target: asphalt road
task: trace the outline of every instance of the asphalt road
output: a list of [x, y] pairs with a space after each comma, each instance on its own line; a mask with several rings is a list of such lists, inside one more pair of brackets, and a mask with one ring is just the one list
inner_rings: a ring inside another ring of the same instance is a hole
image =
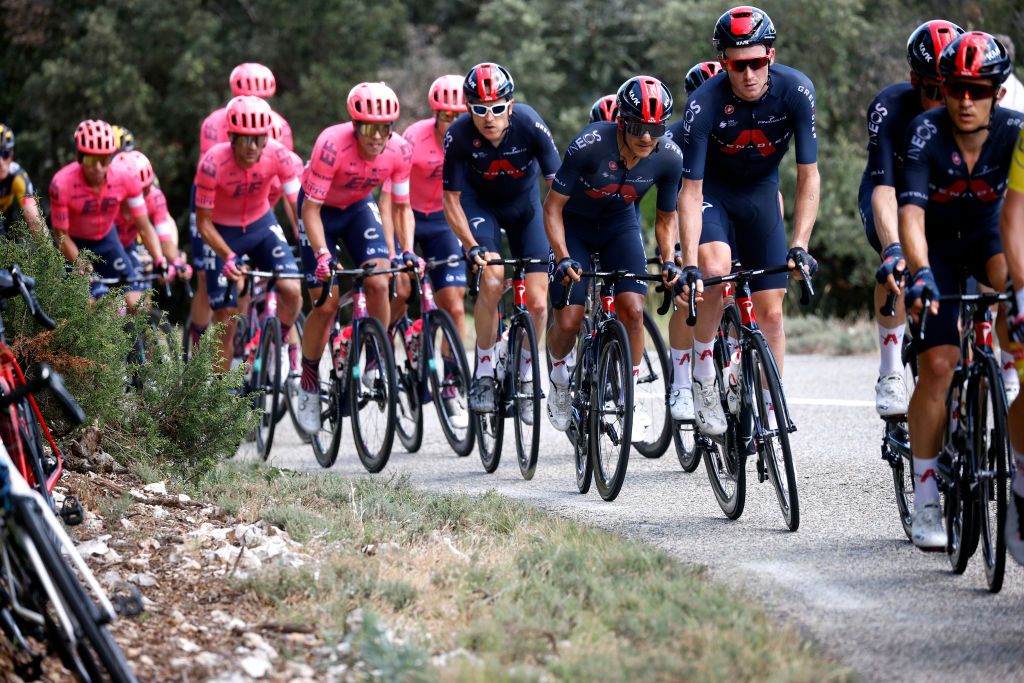
[[[494, 475], [484, 474], [476, 452], [460, 460], [450, 452], [430, 409], [423, 448], [416, 455], [403, 452], [398, 441], [385, 472], [408, 473], [416, 487], [476, 494], [492, 489], [542, 509], [655, 544], [683, 562], [707, 566], [712, 577], [765, 604], [775, 614], [818, 643], [823, 650], [870, 680], [1021, 680], [1024, 676], [1024, 571], [1008, 558], [1006, 579], [1001, 594], [988, 594], [981, 559], [976, 555], [964, 576], [952, 575], [945, 554], [922, 554], [906, 540], [897, 516], [889, 467], [880, 458], [879, 446], [882, 426], [873, 410], [873, 385], [878, 361], [872, 356], [838, 358], [805, 355], [788, 359], [784, 384], [798, 432], [793, 437], [802, 522], [797, 533], [787, 532], [769, 483], [757, 484], [752, 462], [748, 466], [748, 499], [741, 519], [726, 521], [713, 497], [703, 465], [692, 474], [682, 473], [672, 449], [659, 461], [632, 455], [622, 493], [614, 503], [604, 503], [594, 491], [583, 497], [576, 492], [569, 442], [545, 422], [538, 468], [533, 481], [522, 481], [515, 459], [514, 445], [507, 440], [502, 464]], [[299, 469], [319, 469], [308, 446], [301, 445], [286, 419], [275, 443], [272, 464]], [[342, 453], [331, 471], [346, 476], [366, 475], [354, 453], [347, 424]]]

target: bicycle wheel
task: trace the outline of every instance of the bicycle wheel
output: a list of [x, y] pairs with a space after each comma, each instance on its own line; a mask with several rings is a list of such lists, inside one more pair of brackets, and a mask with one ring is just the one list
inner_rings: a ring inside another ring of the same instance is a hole
[[610, 320], [601, 333], [599, 359], [595, 377], [594, 398], [591, 407], [591, 456], [593, 460], [594, 479], [599, 493], [605, 501], [613, 501], [617, 496], [623, 483], [628, 463], [633, 412], [633, 391], [631, 351], [625, 329], [619, 320]]
[[943, 509], [947, 534], [946, 550], [952, 571], [956, 574], [963, 574], [977, 545], [978, 536], [977, 507], [970, 480], [973, 475], [973, 463], [968, 460], [968, 425], [963, 418], [965, 394], [962, 390], [963, 377], [958, 373], [953, 381], [954, 385], [949, 397], [960, 396], [956, 404], [947, 399], [948, 415], [940, 458], [949, 462], [950, 479], [944, 488]]
[[[735, 520], [741, 516], [745, 506], [746, 476], [746, 458], [739, 437], [739, 420], [726, 406], [727, 433], [716, 440], [694, 431], [696, 456], [703, 459], [710, 483], [717, 502], [728, 519]], [[731, 358], [730, 348], [741, 336], [741, 327], [736, 305], [727, 305], [724, 310], [715, 344], [714, 356], [721, 392], [729, 385], [727, 369]], [[740, 414], [749, 421], [752, 410], [749, 391], [740, 391], [739, 399], [741, 405]]]
[[310, 441], [316, 460], [324, 468], [330, 468], [336, 460], [343, 431], [343, 421], [346, 410], [345, 381], [334, 366], [333, 353], [335, 335], [341, 334], [340, 330], [332, 326], [329, 342], [322, 353], [319, 369], [320, 385], [319, 390], [321, 414], [321, 426], [319, 431], [311, 436]]
[[684, 472], [691, 473], [695, 471], [701, 460], [701, 455], [697, 448], [695, 433], [695, 422], [690, 420], [672, 421], [672, 439], [679, 463]]
[[662, 336], [655, 320], [646, 309], [642, 312], [645, 331], [645, 345], [644, 352], [640, 365], [640, 377], [636, 383], [634, 403], [644, 405], [651, 419], [650, 439], [633, 444], [637, 451], [647, 458], [659, 458], [664, 455], [673, 436], [671, 415], [668, 406], [668, 392], [671, 385], [671, 360]]
[[394, 353], [382, 324], [373, 317], [359, 320], [358, 356], [350, 352], [349, 356], [353, 359], [348, 387], [353, 434], [357, 454], [367, 471], [374, 473], [381, 471], [389, 459], [393, 443], [397, 384], [394, 360]]
[[[909, 541], [912, 533], [913, 505], [913, 499], [915, 483], [913, 472], [912, 460], [909, 456], [909, 435], [905, 419], [895, 421], [886, 421], [882, 447], [883, 457], [890, 465], [892, 472], [896, 500], [901, 524]], [[890, 445], [893, 441], [901, 444], [903, 448], [896, 448]]]
[[988, 354], [975, 359], [980, 366], [968, 389], [969, 401], [967, 407], [968, 422], [972, 430], [977, 502], [981, 545], [988, 589], [994, 594], [1001, 590], [1004, 575], [1006, 546], [1003, 528], [1007, 511], [1007, 454], [1009, 450], [1005, 390], [996, 361]]
[[455, 454], [460, 457], [468, 456], [473, 449], [476, 421], [471, 419], [468, 408], [468, 391], [471, 375], [462, 340], [449, 314], [445, 310], [437, 309], [427, 314], [424, 332], [421, 342], [421, 361], [431, 390], [432, 398], [444, 436]]
[[396, 428], [400, 441], [407, 452], [414, 453], [421, 448], [423, 437], [423, 414], [419, 386], [419, 374], [415, 364], [419, 359], [413, 359], [414, 350], [407, 347], [405, 334], [411, 323], [408, 318], [404, 318], [390, 328], [391, 340], [395, 352], [397, 385], [396, 400]]
[[572, 410], [571, 419], [567, 434], [573, 447], [575, 479], [579, 493], [585, 494], [589, 491], [593, 477], [593, 462], [590, 456], [590, 412], [593, 399], [592, 393], [593, 385], [590, 379], [590, 362], [584, 362], [583, 358], [588, 352], [589, 340], [577, 346], [578, 362], [574, 369], [570, 382], [570, 393]]
[[777, 366], [765, 339], [759, 332], [751, 336], [749, 376], [744, 378], [752, 392], [755, 415], [754, 432], [759, 454], [776, 494], [786, 524], [790, 531], [795, 531], [800, 527], [799, 504], [791, 447], [789, 441], [789, 429], [790, 421]]
[[281, 390], [282, 382], [280, 321], [275, 317], [268, 317], [263, 324], [260, 339], [260, 347], [253, 370], [256, 379], [252, 396], [253, 406], [261, 415], [257, 426], [256, 439], [257, 450], [263, 460], [268, 460], [271, 450], [279, 411], [282, 407]]
[[[516, 318], [510, 330], [509, 337], [510, 352], [507, 372], [512, 391], [513, 403], [512, 413], [518, 462], [523, 477], [527, 480], [532, 479], [537, 465], [541, 427], [540, 394], [540, 368], [535, 359], [539, 358], [539, 351], [531, 318], [527, 314]], [[520, 369], [524, 364], [528, 366], [526, 378], [522, 376]], [[525, 354], [529, 354], [528, 360], [522, 361]]]
[[284, 399], [285, 408], [290, 417], [295, 432], [303, 443], [310, 443], [310, 437], [299, 427], [296, 416], [296, 403], [301, 380], [301, 353], [306, 315], [300, 312], [290, 336], [294, 337], [297, 348], [295, 354], [299, 363], [297, 367], [291, 367], [291, 353], [289, 340], [282, 339], [282, 344], [289, 347], [289, 357], [288, 376], [284, 383]]

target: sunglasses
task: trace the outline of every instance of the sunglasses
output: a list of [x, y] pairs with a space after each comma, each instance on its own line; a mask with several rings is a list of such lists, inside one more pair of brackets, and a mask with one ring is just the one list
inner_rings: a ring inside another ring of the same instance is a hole
[[443, 123], [451, 123], [458, 117], [459, 113], [450, 111], [438, 111], [436, 114], [436, 120]]
[[84, 154], [82, 158], [82, 164], [87, 167], [102, 166], [106, 166], [110, 164], [112, 159], [112, 155]]
[[942, 88], [941, 84], [930, 84], [922, 82], [918, 86], [923, 97], [932, 101], [942, 101]]
[[665, 135], [666, 131], [666, 123], [646, 123], [634, 120], [625, 120], [623, 123], [623, 129], [626, 134], [636, 137], [642, 137], [647, 133], [652, 139], [659, 138]]
[[356, 134], [361, 137], [371, 138], [377, 136], [387, 138], [391, 135], [393, 127], [393, 123], [356, 123]]
[[0, 150], [0, 158], [5, 160], [10, 159], [13, 155], [13, 150], [8, 149], [6, 150]]
[[997, 92], [997, 88], [993, 85], [989, 83], [954, 83], [944, 83], [941, 87], [942, 92], [947, 96], [959, 100], [967, 99], [974, 100], [980, 100], [994, 98]]
[[469, 109], [475, 116], [483, 118], [489, 112], [496, 117], [503, 115], [510, 107], [510, 103], [500, 103], [495, 105], [473, 104], [469, 105]]
[[771, 56], [760, 57], [747, 59], [732, 59], [722, 58], [721, 62], [726, 69], [738, 73], [745, 72], [748, 68], [755, 71], [765, 68], [771, 63]]

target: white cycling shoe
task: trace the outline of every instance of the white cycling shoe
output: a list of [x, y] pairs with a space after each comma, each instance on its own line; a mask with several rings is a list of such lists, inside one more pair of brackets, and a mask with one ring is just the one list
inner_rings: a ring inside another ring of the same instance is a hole
[[719, 436], [725, 433], [727, 426], [726, 420], [720, 396], [717, 378], [706, 379], [703, 382], [695, 377], [692, 386], [692, 396], [695, 414], [695, 420], [697, 427], [701, 432], [710, 436]]
[[518, 406], [517, 406], [519, 417], [526, 426], [533, 426], [533, 405], [532, 401], [533, 391], [533, 380], [522, 380], [519, 385], [520, 389], [520, 393], [523, 397], [518, 400]]
[[313, 435], [321, 429], [321, 409], [319, 392], [307, 392], [299, 385], [295, 403], [295, 413], [296, 421], [300, 429], [308, 435]]
[[932, 503], [925, 506], [913, 516], [911, 539], [915, 546], [926, 551], [940, 551], [945, 549], [947, 540], [946, 532], [943, 526], [943, 518], [941, 508], [938, 503]]
[[876, 395], [876, 411], [880, 417], [894, 417], [906, 414], [908, 407], [908, 394], [903, 372], [896, 371], [885, 374], [878, 379], [875, 387]]
[[671, 388], [669, 398], [669, 406], [672, 419], [676, 421], [690, 421], [694, 420], [694, 407], [692, 394], [691, 390], [683, 388]]
[[645, 407], [641, 402], [634, 405], [634, 410], [632, 422], [631, 441], [634, 444], [646, 442], [648, 440], [652, 421]]
[[571, 420], [571, 398], [569, 385], [560, 385], [551, 379], [550, 384], [551, 390], [547, 398], [547, 410], [549, 421], [556, 430], [563, 432], [568, 430]]

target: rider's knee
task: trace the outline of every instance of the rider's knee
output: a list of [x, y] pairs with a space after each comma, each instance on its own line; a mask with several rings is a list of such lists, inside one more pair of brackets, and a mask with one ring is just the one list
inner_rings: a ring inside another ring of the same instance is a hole
[[758, 320], [759, 325], [766, 334], [771, 335], [780, 334], [784, 331], [783, 312], [781, 305], [777, 306], [772, 306], [766, 307], [766, 310], [757, 312]]
[[919, 355], [918, 361], [919, 367], [919, 381], [927, 382], [932, 381], [947, 386], [959, 361], [958, 354], [954, 346], [947, 349], [935, 348]]
[[380, 276], [376, 277], [369, 277], [364, 281], [367, 297], [375, 299], [389, 296], [389, 284], [387, 276]]
[[561, 335], [574, 336], [580, 328], [584, 312], [582, 307], [578, 306], [571, 306], [555, 312], [553, 325]]
[[627, 329], [638, 329], [642, 327], [643, 323], [643, 300], [638, 297], [630, 297], [629, 299], [617, 301], [615, 307], [616, 315]]

